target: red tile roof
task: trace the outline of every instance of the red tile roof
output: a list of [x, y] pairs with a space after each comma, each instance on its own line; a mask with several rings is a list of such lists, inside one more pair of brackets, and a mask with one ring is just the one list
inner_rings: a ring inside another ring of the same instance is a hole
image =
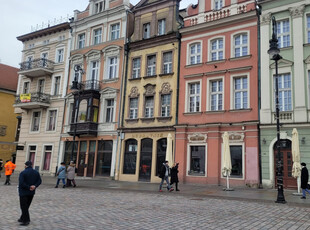
[[11, 90], [16, 92], [18, 80], [18, 73], [19, 69], [14, 67], [2, 64], [0, 64], [0, 89], [4, 89]]

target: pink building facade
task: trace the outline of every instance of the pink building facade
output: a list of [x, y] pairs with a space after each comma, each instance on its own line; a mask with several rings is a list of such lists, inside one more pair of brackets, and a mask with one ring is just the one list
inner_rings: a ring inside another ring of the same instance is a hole
[[232, 170], [230, 180], [231, 186], [240, 186], [244, 185], [255, 187], [259, 185], [259, 147], [258, 138], [259, 134], [258, 125], [258, 72], [257, 19], [254, 0], [199, 0], [197, 5], [190, 5], [187, 9], [187, 15], [184, 19], [184, 26], [180, 31], [182, 38], [180, 66], [179, 101], [178, 121], [176, 126], [175, 161], [180, 163], [179, 168], [179, 180], [185, 183], [217, 184], [225, 185], [226, 179], [222, 174], [222, 148], [224, 132], [228, 132], [232, 164]]

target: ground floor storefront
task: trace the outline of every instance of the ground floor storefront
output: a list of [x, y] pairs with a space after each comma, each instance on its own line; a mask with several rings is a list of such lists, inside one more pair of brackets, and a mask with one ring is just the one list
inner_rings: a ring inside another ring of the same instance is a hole
[[167, 129], [158, 130], [152, 129], [141, 131], [136, 130], [124, 131], [124, 137], [122, 141], [120, 156], [119, 169], [119, 180], [124, 181], [138, 181], [153, 182], [155, 183], [160, 181], [159, 175], [159, 171], [166, 158], [167, 142], [167, 138], [170, 133], [172, 140], [172, 155], [174, 156], [175, 143], [174, 139], [175, 133], [173, 128], [165, 128]]
[[[293, 161], [292, 156], [292, 134], [293, 128], [296, 128], [299, 136], [300, 162], [305, 162], [308, 166], [310, 163], [310, 152], [309, 154], [310, 143], [306, 140], [310, 140], [310, 126], [306, 124], [282, 124], [280, 131], [280, 159], [282, 160], [283, 186], [285, 188], [297, 188], [297, 179], [293, 177], [292, 172]], [[279, 158], [277, 151], [277, 140], [276, 125], [261, 125], [260, 128], [261, 138], [260, 136], [261, 144], [261, 151], [262, 173], [262, 183], [264, 188], [276, 188], [277, 162]]]
[[257, 187], [259, 184], [259, 154], [258, 131], [257, 122], [252, 123], [226, 124], [198, 125], [194, 126], [185, 125], [176, 127], [176, 150], [175, 161], [179, 163], [179, 180], [184, 183], [215, 184], [222, 185], [226, 183], [226, 177], [223, 177], [222, 172], [223, 136], [224, 132], [228, 132], [229, 136], [229, 140], [232, 168], [230, 180], [230, 184], [238, 186], [246, 185], [250, 187]]

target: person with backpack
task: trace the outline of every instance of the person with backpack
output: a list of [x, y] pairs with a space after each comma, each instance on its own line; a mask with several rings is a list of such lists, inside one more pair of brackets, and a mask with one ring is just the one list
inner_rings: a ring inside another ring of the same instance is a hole
[[65, 162], [61, 162], [61, 166], [58, 168], [57, 172], [56, 176], [57, 174], [57, 182], [55, 188], [58, 188], [58, 186], [60, 182], [60, 180], [62, 180], [63, 186], [64, 189], [66, 186], [66, 181], [65, 183], [66, 175], [66, 169]]

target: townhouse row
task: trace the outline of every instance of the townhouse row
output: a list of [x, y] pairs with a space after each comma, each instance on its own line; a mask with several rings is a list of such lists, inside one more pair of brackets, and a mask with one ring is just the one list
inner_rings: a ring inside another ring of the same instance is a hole
[[[283, 157], [284, 187], [296, 187], [296, 180], [292, 176], [291, 135], [293, 128], [297, 128], [301, 137], [300, 149], [302, 161], [310, 162], [310, 155], [306, 152], [310, 135], [309, 129], [310, 85], [309, 73], [310, 37], [310, 3], [306, 0], [259, 1], [249, 0], [199, 0], [197, 5], [190, 4], [186, 9], [179, 10], [179, 0], [150, 1], [142, 0], [134, 6], [127, 0], [106, 1], [100, 0], [91, 0], [84, 11], [74, 11], [74, 17], [67, 22], [17, 37], [24, 45], [14, 112], [22, 114], [21, 130], [17, 155], [17, 169], [22, 170], [24, 160], [31, 160], [37, 170], [44, 174], [52, 175], [61, 161], [76, 161], [78, 169], [77, 176], [95, 177], [106, 176], [117, 180], [159, 182], [158, 173], [166, 155], [169, 138], [172, 142], [172, 153], [174, 161], [179, 163], [179, 179], [185, 183], [224, 184], [226, 180], [221, 171], [223, 134], [228, 131], [229, 135], [232, 165], [231, 184], [238, 185], [274, 187], [276, 182], [275, 165], [276, 128], [275, 107], [275, 77], [279, 79], [279, 99], [281, 130], [281, 150]], [[271, 16], [276, 18], [277, 37], [282, 58], [278, 64], [279, 76], [275, 75], [275, 65], [267, 53], [272, 32]]]

